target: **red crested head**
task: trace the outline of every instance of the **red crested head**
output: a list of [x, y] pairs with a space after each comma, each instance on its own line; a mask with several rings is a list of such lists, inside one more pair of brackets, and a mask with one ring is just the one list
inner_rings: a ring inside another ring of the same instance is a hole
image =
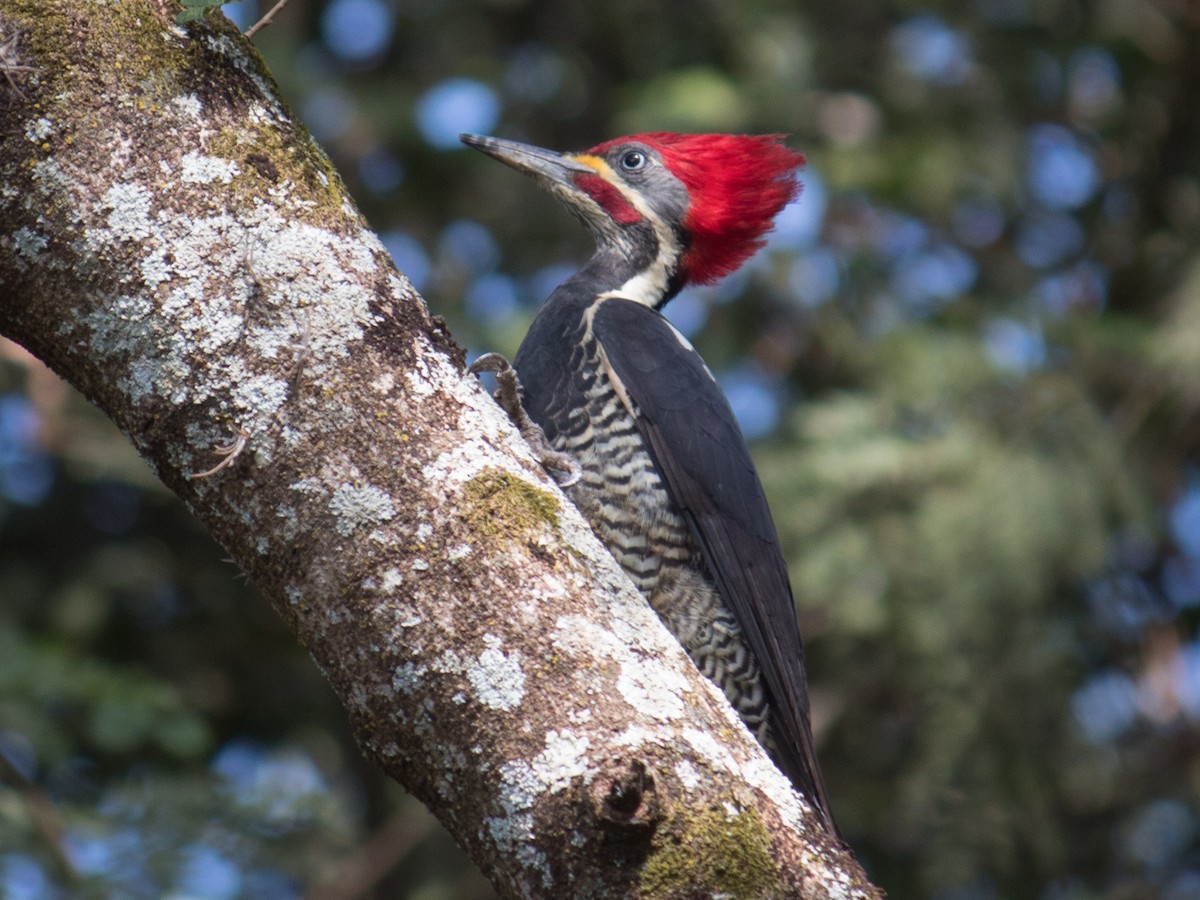
[[764, 235], [772, 228], [775, 216], [801, 191], [795, 171], [804, 164], [804, 156], [783, 145], [784, 135], [749, 136], [718, 134], [680, 134], [663, 132], [639, 134], [608, 141], [587, 152], [600, 157], [616, 146], [638, 141], [659, 153], [666, 168], [683, 184], [688, 193], [688, 208], [681, 223], [689, 238], [680, 266], [680, 273], [690, 283], [709, 284], [736, 270], [744, 261], [765, 243]]

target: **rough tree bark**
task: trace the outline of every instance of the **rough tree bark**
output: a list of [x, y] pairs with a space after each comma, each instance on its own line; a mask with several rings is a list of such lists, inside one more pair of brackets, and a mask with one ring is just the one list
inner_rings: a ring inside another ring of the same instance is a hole
[[163, 480], [203, 521], [307, 646], [343, 701], [362, 750], [431, 808], [506, 896], [877, 897], [848, 850], [829, 839], [718, 694], [695, 670], [476, 382], [463, 374], [462, 355], [367, 228], [326, 159], [290, 116], [251, 46], [219, 15], [185, 29], [174, 24], [177, 2], [0, 0], [0, 331], [33, 351], [113, 418]]

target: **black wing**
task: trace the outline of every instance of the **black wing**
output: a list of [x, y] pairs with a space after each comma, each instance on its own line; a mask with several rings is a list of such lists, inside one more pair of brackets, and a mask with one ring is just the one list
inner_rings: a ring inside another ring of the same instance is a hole
[[630, 299], [610, 298], [598, 303], [591, 327], [615, 376], [635, 408], [637, 425], [673, 498], [687, 520], [721, 596], [734, 613], [761, 668], [769, 694], [780, 765], [799, 790], [816, 806], [832, 831], [833, 823], [811, 733], [803, 648], [786, 566], [764, 492], [731, 407], [701, 358], [659, 313]]

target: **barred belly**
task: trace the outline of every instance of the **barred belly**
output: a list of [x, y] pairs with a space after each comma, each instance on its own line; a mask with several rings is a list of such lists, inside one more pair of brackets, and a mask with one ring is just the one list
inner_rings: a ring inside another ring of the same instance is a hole
[[597, 362], [583, 367], [581, 378], [586, 405], [570, 412], [570, 426], [557, 432], [555, 448], [570, 453], [582, 466], [582, 479], [566, 490], [600, 538], [705, 676], [719, 686], [755, 736], [769, 750], [774, 749], [768, 724], [769, 708], [758, 663], [708, 574], [698, 548], [659, 474], [634, 420], [603, 373]]

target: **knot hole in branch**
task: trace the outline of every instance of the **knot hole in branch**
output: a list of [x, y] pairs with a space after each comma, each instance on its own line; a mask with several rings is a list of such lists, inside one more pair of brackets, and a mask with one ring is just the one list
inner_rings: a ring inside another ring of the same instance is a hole
[[593, 782], [592, 793], [593, 806], [598, 819], [626, 829], [652, 829], [663, 817], [663, 804], [657, 790], [655, 779], [643, 762], [636, 760], [614, 762]]

